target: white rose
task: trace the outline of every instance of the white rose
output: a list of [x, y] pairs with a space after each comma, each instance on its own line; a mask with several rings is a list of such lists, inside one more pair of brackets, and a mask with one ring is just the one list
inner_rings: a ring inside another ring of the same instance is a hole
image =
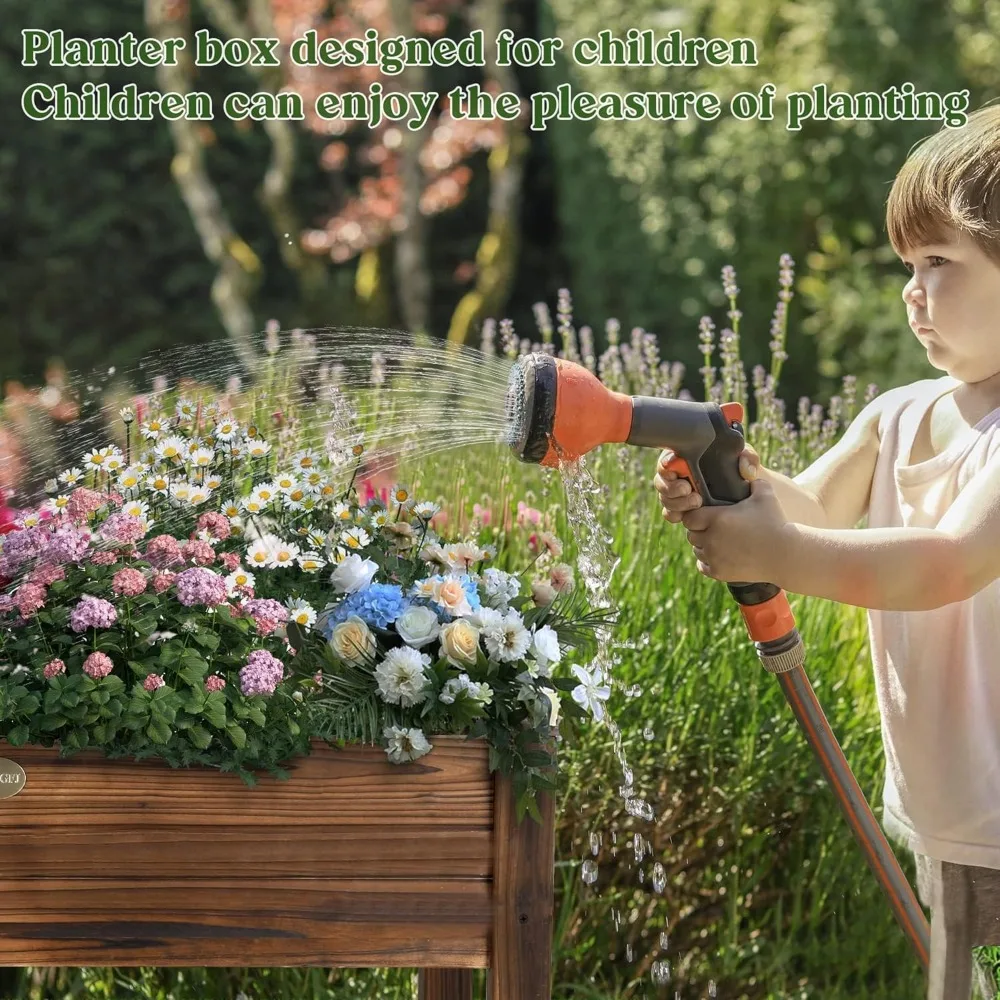
[[474, 665], [477, 661], [479, 649], [479, 630], [473, 626], [465, 619], [458, 619], [442, 627], [440, 635], [442, 651], [449, 661], [456, 666]]
[[363, 589], [370, 584], [378, 568], [377, 564], [371, 560], [363, 559], [359, 554], [350, 554], [340, 563], [331, 575], [330, 579], [336, 590], [341, 593], [353, 593]]
[[337, 625], [332, 632], [329, 643], [335, 654], [347, 664], [362, 663], [376, 654], [377, 646], [375, 638], [364, 621], [356, 616], [350, 616], [347, 620]]
[[417, 605], [411, 605], [396, 619], [395, 626], [398, 633], [406, 644], [415, 648], [421, 648], [436, 639], [440, 632], [440, 625], [436, 614], [432, 609]]
[[533, 639], [533, 648], [540, 670], [544, 673], [549, 665], [559, 663], [561, 658], [561, 652], [557, 633], [551, 627], [547, 625], [535, 631]]

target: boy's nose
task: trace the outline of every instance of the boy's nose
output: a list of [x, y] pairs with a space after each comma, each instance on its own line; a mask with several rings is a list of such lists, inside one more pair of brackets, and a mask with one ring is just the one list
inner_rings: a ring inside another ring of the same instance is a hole
[[902, 290], [902, 300], [908, 305], [918, 304], [923, 306], [924, 302], [924, 291], [914, 274], [904, 286]]

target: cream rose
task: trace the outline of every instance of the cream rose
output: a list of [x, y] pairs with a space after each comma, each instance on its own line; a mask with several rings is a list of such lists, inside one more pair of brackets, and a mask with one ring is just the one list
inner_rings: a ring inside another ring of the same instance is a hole
[[351, 616], [346, 620], [333, 628], [329, 643], [335, 654], [348, 665], [355, 665], [374, 657], [377, 651], [376, 639], [365, 622], [357, 616]]
[[465, 619], [458, 619], [446, 625], [441, 630], [441, 651], [452, 664], [459, 667], [474, 665], [477, 661], [479, 650], [479, 630], [473, 626]]

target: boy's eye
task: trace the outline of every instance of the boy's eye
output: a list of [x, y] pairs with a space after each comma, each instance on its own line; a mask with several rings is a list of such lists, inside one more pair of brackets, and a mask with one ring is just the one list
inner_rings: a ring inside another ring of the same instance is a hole
[[932, 255], [927, 258], [932, 268], [940, 267], [942, 264], [947, 263], [947, 259], [936, 255]]

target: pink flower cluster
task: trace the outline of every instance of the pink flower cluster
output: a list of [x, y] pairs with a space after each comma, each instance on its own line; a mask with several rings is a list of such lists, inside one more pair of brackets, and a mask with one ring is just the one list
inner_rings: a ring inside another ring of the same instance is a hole
[[43, 585], [32, 583], [24, 583], [15, 591], [14, 601], [23, 619], [29, 618], [44, 606], [46, 597], [46, 590]]
[[227, 597], [227, 588], [225, 579], [210, 570], [200, 567], [195, 567], [186, 570], [177, 575], [174, 585], [180, 602], [186, 606], [202, 605], [211, 607], [223, 603]]
[[131, 568], [124, 568], [115, 573], [112, 579], [112, 590], [117, 596], [132, 597], [141, 594], [146, 590], [147, 582], [145, 575], [141, 571]]
[[90, 545], [91, 537], [90, 533], [71, 524], [61, 524], [49, 532], [45, 540], [45, 547], [42, 558], [46, 563], [57, 564], [78, 563], [84, 558]]
[[161, 675], [154, 673], [150, 673], [145, 679], [143, 683], [144, 689], [148, 692], [152, 692], [165, 685], [164, 679]]
[[224, 515], [218, 512], [205, 512], [198, 518], [197, 527], [200, 530], [207, 530], [212, 537], [220, 541], [223, 541], [229, 538], [231, 533], [231, 527], [228, 518]]
[[49, 662], [44, 668], [43, 673], [45, 679], [51, 679], [54, 677], [65, 673], [65, 663], [60, 659], [56, 658]]
[[204, 685], [206, 690], [210, 693], [223, 690], [226, 683], [224, 677], [218, 674], [213, 674], [206, 678]]
[[70, 628], [76, 632], [82, 632], [89, 628], [108, 628], [117, 621], [117, 612], [113, 605], [105, 600], [86, 594], [74, 608], [70, 616]]
[[179, 541], [172, 536], [164, 534], [154, 537], [147, 542], [144, 555], [147, 562], [156, 569], [163, 570], [183, 561]]
[[102, 679], [110, 674], [113, 668], [113, 661], [103, 652], [95, 651], [88, 656], [84, 662], [83, 666], [83, 670], [87, 675], [96, 680]]
[[288, 621], [288, 610], [281, 604], [273, 599], [255, 598], [244, 602], [241, 608], [242, 613], [251, 617], [254, 621], [261, 635], [269, 635], [281, 624]]
[[210, 566], [215, 560], [215, 552], [211, 544], [205, 541], [196, 539], [183, 544], [181, 551], [182, 555], [185, 560], [201, 566]]
[[106, 538], [122, 544], [132, 544], [143, 538], [147, 530], [143, 521], [133, 515], [123, 512], [117, 512], [110, 515], [101, 526], [101, 534]]
[[109, 498], [102, 493], [81, 487], [74, 490], [70, 495], [66, 508], [67, 513], [74, 521], [86, 521], [90, 515], [94, 513], [107, 504]]
[[284, 667], [283, 663], [266, 650], [253, 650], [249, 655], [247, 663], [240, 671], [240, 677], [241, 691], [245, 696], [273, 694], [284, 675]]

